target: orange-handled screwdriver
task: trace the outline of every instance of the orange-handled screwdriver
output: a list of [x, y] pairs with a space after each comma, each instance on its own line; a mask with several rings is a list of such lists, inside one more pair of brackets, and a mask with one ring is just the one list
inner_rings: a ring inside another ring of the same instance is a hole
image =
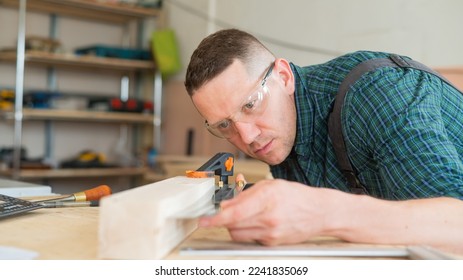
[[105, 185], [101, 185], [81, 192], [77, 192], [70, 195], [62, 196], [61, 196], [57, 198], [46, 199], [35, 201], [36, 202], [49, 202], [53, 201], [70, 202], [97, 201], [99, 200], [103, 197], [111, 194], [112, 192], [111, 188], [109, 186]]
[[101, 185], [94, 188], [80, 192], [75, 193], [71, 195], [72, 201], [77, 201], [75, 202], [84, 201], [95, 201], [99, 200], [103, 197], [111, 194], [112, 192], [110, 187], [106, 185]]

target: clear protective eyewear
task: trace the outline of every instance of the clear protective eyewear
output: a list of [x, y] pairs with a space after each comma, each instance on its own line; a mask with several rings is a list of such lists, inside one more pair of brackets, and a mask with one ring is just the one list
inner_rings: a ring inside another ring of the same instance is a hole
[[258, 117], [262, 115], [266, 108], [268, 103], [268, 99], [269, 91], [268, 87], [266, 83], [272, 72], [274, 65], [273, 63], [268, 69], [261, 82], [258, 90], [252, 93], [242, 104], [238, 112], [232, 115], [228, 118], [220, 121], [213, 124], [209, 124], [206, 119], [205, 125], [209, 132], [215, 136], [221, 138], [230, 138], [234, 136], [238, 133], [234, 123], [239, 122], [244, 122], [248, 123], [254, 120]]

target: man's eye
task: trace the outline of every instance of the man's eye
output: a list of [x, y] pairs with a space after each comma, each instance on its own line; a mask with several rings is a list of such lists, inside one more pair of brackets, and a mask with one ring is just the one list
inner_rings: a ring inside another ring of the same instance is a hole
[[220, 130], [225, 130], [229, 128], [230, 126], [230, 122], [227, 120], [225, 120], [223, 121], [217, 125], [217, 128]]
[[253, 100], [247, 103], [243, 106], [243, 111], [249, 111], [253, 110], [254, 106], [255, 107], [257, 100]]

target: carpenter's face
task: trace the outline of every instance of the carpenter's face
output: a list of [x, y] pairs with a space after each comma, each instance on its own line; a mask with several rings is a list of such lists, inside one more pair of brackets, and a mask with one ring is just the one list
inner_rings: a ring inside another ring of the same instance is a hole
[[208, 130], [216, 136], [225, 138], [239, 149], [252, 157], [273, 165], [280, 163], [287, 157], [291, 150], [295, 140], [296, 118], [294, 95], [294, 82], [291, 70], [286, 61], [278, 60], [260, 73], [250, 76], [242, 62], [237, 60], [222, 73], [193, 93], [192, 100], [199, 112], [205, 119]]

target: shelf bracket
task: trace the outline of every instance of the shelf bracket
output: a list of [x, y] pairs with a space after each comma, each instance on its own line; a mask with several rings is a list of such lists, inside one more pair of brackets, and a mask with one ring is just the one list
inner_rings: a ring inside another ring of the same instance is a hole
[[15, 99], [14, 129], [13, 150], [13, 178], [17, 180], [20, 176], [21, 145], [22, 141], [23, 99], [24, 77], [25, 51], [25, 39], [26, 17], [26, 0], [20, 0], [19, 4], [18, 27], [17, 52], [16, 70]]
[[163, 88], [162, 81], [162, 75], [159, 71], [155, 71], [154, 78], [154, 114], [153, 118], [154, 130], [153, 129], [154, 134], [153, 136], [154, 142], [153, 147], [155, 147], [157, 151], [160, 151], [162, 146], [161, 139], [161, 130], [162, 108], [162, 92]]

